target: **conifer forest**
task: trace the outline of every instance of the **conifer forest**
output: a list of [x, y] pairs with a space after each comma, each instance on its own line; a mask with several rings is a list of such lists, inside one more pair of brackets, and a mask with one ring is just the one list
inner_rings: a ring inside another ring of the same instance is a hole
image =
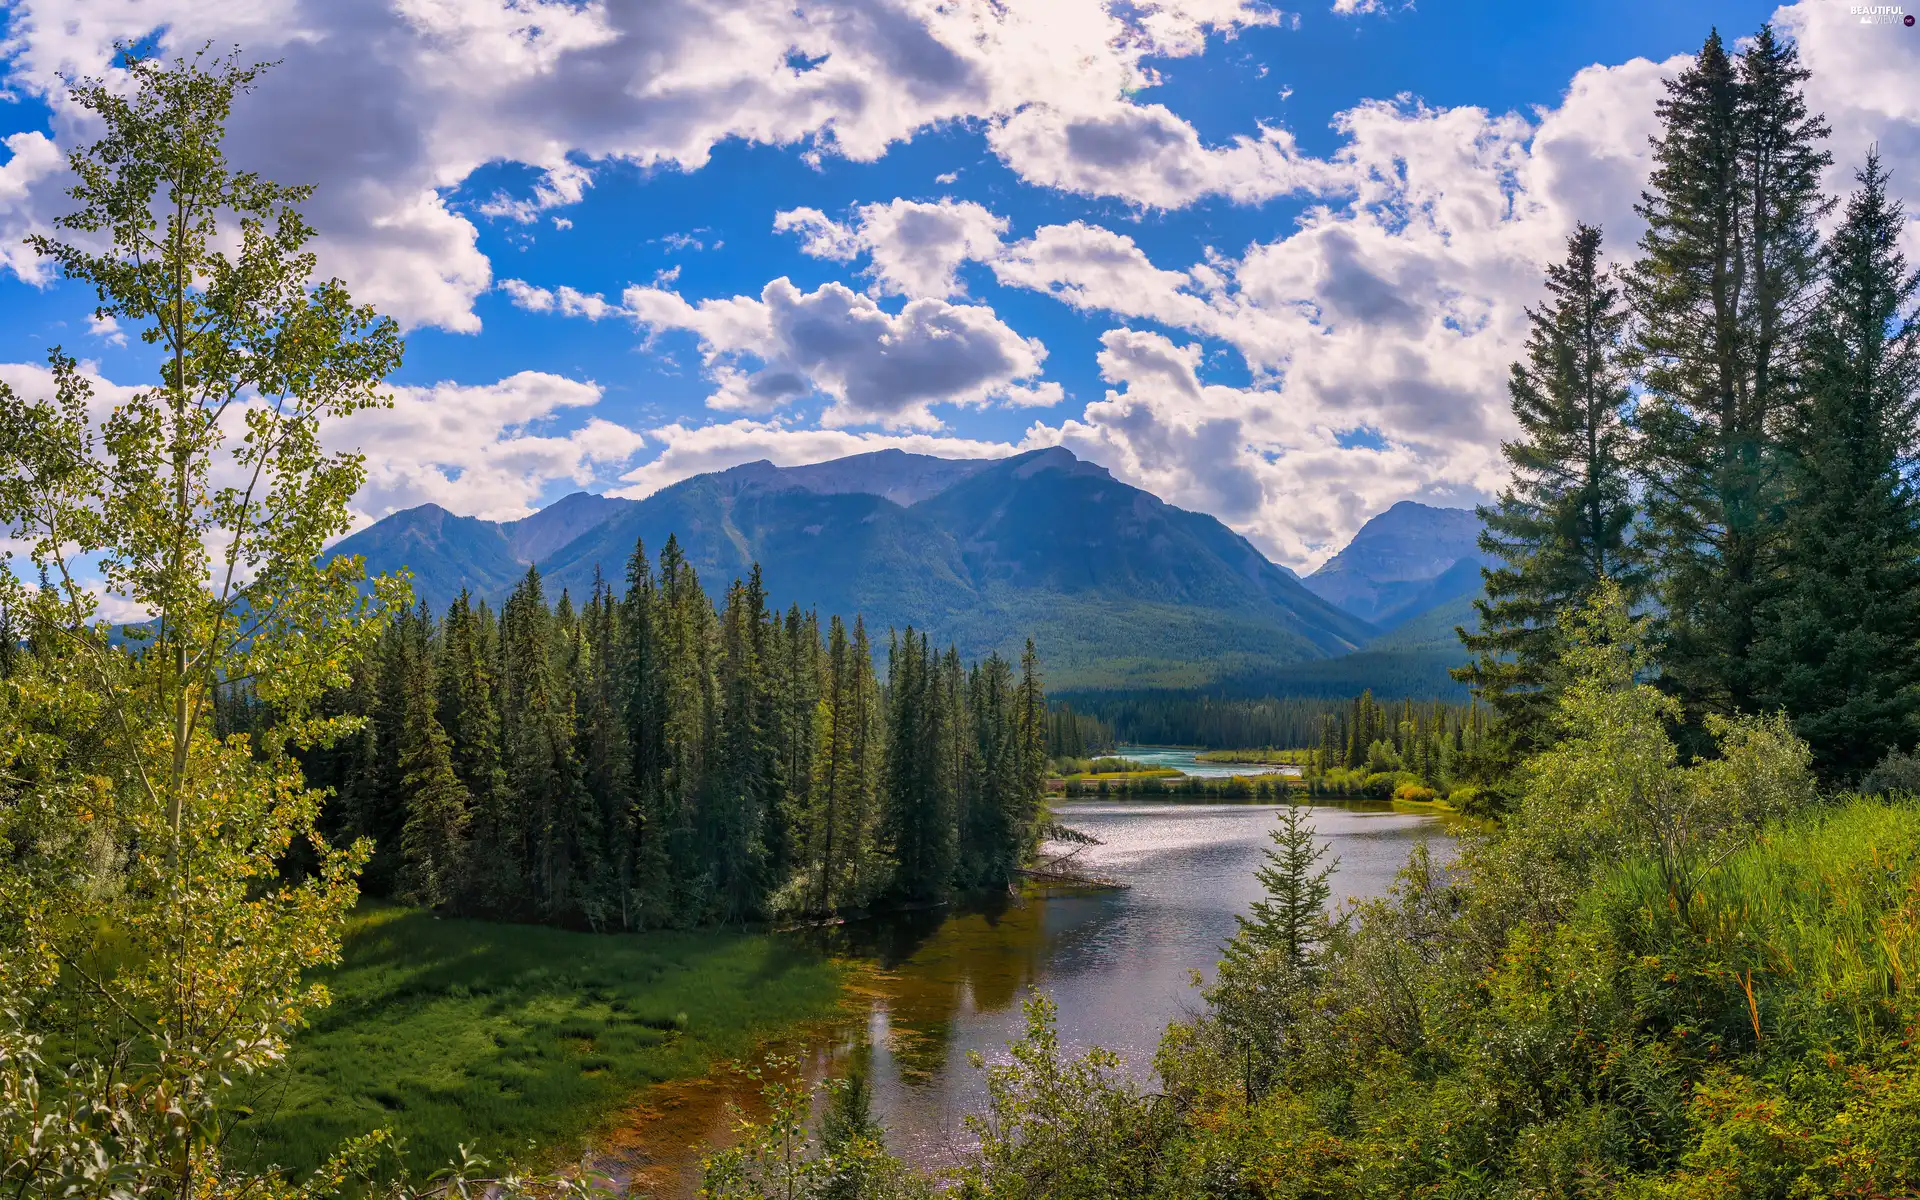
[[[358, 732], [303, 757], [304, 777], [332, 794], [322, 822], [331, 839], [372, 842], [362, 890], [455, 913], [615, 930], [812, 917], [1008, 888], [1030, 857], [1046, 820], [1043, 801], [1051, 728], [1034, 648], [1017, 665], [995, 656], [969, 664], [915, 630], [888, 631], [877, 646], [860, 620], [773, 607], [758, 573], [730, 585], [718, 610], [671, 538], [654, 561], [637, 546], [622, 589], [599, 583], [577, 606], [566, 592], [550, 599], [533, 569], [496, 612], [464, 594], [441, 616], [418, 606], [397, 612], [325, 704], [328, 713], [355, 720]], [[243, 693], [221, 701], [224, 718], [237, 728], [272, 716]]]

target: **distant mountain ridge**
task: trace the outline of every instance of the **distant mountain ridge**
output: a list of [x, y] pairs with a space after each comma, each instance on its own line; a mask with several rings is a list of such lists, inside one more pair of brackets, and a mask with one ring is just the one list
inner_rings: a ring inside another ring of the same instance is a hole
[[495, 523], [456, 516], [432, 504], [394, 514], [338, 544], [332, 553], [363, 554], [372, 573], [408, 568], [418, 597], [439, 611], [463, 588], [496, 603], [536, 564], [551, 589], [584, 593], [597, 573], [617, 584], [637, 543], [656, 556], [670, 534], [715, 593], [758, 563], [776, 600], [845, 616], [861, 613], [877, 633], [911, 624], [969, 654], [1016, 651], [1029, 634], [1041, 642], [1056, 683], [1099, 686], [1190, 687], [1352, 652], [1375, 635], [1375, 627], [1317, 596], [1213, 517], [1176, 508], [1059, 447], [993, 460], [953, 460], [892, 450], [789, 469], [762, 461], [689, 478], [636, 502], [577, 493], [519, 522]]
[[758, 461], [688, 478], [637, 501], [576, 492], [519, 521], [499, 523], [458, 516], [432, 503], [391, 515], [338, 544], [332, 553], [362, 554], [372, 573], [409, 569], [417, 597], [439, 612], [464, 588], [496, 606], [535, 565], [551, 590], [585, 594], [597, 576], [620, 588], [636, 544], [655, 558], [670, 535], [715, 595], [757, 563], [776, 602], [866, 619], [877, 638], [910, 624], [970, 655], [1016, 652], [1029, 634], [1042, 645], [1054, 684], [1078, 689], [1343, 687], [1351, 665], [1356, 692], [1373, 673], [1445, 683], [1445, 667], [1464, 658], [1451, 634], [1480, 588], [1479, 522], [1472, 512], [1403, 502], [1367, 522], [1349, 545], [1304, 581], [1210, 516], [1178, 509], [1060, 447], [998, 459], [947, 459], [892, 449], [791, 468]]
[[1404, 500], [1366, 522], [1346, 547], [1302, 581], [1310, 591], [1386, 631], [1461, 597], [1477, 594], [1482, 585], [1480, 570], [1486, 561], [1477, 544], [1483, 524], [1472, 510], [1435, 507]]

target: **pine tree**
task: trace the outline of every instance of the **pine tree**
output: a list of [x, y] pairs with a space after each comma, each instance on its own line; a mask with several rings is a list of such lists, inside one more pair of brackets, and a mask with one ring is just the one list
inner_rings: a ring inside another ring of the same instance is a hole
[[1621, 348], [1627, 317], [1615, 285], [1600, 263], [1601, 231], [1583, 223], [1569, 239], [1566, 259], [1547, 270], [1548, 302], [1528, 312], [1531, 328], [1524, 358], [1512, 366], [1508, 394], [1523, 437], [1502, 445], [1513, 479], [1494, 506], [1481, 508], [1480, 548], [1504, 564], [1483, 570], [1485, 597], [1475, 601], [1478, 632], [1458, 631], [1475, 661], [1454, 673], [1494, 707], [1520, 750], [1535, 748], [1547, 738], [1551, 697], [1543, 693], [1557, 658], [1557, 615], [1582, 603], [1601, 579], [1613, 578], [1636, 600], [1646, 587], [1640, 558], [1628, 535], [1635, 514], [1626, 410], [1629, 395]]
[[716, 683], [719, 703], [716, 753], [705, 803], [701, 854], [713, 865], [720, 919], [731, 923], [757, 916], [767, 887], [764, 831], [774, 765], [765, 731], [765, 684], [759, 658], [765, 621], [764, 600], [756, 574], [751, 587], [737, 579], [729, 588], [719, 627], [720, 643]]
[[1277, 814], [1278, 827], [1268, 833], [1275, 846], [1264, 851], [1265, 861], [1255, 873], [1265, 895], [1251, 904], [1251, 915], [1237, 917], [1239, 931], [1226, 948], [1226, 961], [1242, 963], [1263, 955], [1276, 954], [1292, 969], [1305, 968], [1314, 950], [1324, 942], [1327, 932], [1326, 907], [1331, 895], [1330, 879], [1339, 862], [1337, 857], [1329, 859], [1329, 847], [1318, 842], [1305, 805], [1293, 801]]
[[692, 565], [686, 561], [675, 537], [670, 535], [660, 554], [656, 634], [661, 722], [662, 848], [674, 881], [674, 919], [695, 923], [714, 920], [720, 908], [716, 889], [720, 866], [703, 855], [703, 836], [710, 828], [706, 812], [716, 760], [720, 703], [716, 687], [717, 618]]
[[856, 614], [849, 651], [851, 736], [850, 775], [846, 785], [848, 852], [847, 902], [864, 908], [894, 883], [894, 865], [883, 844], [887, 745], [879, 687], [873, 667], [873, 649], [862, 618]]
[[441, 632], [439, 662], [439, 721], [449, 740], [452, 770], [469, 797], [469, 834], [460, 908], [485, 912], [511, 911], [520, 902], [519, 864], [502, 853], [512, 819], [500, 738], [498, 634], [492, 614], [484, 603], [475, 603], [464, 589], [450, 607]]
[[1017, 839], [1013, 849], [1018, 865], [1024, 865], [1038, 849], [1040, 829], [1045, 820], [1044, 805], [1049, 764], [1044, 740], [1047, 705], [1038, 650], [1034, 639], [1029, 636], [1024, 643], [1018, 696], [1020, 751], [1019, 795], [1013, 820]]
[[814, 794], [817, 799], [813, 824], [817, 848], [813, 856], [819, 897], [816, 912], [833, 912], [841, 856], [845, 853], [840, 824], [849, 805], [845, 795], [851, 772], [853, 733], [851, 676], [846, 631], [838, 615], [830, 617], [825, 665], [825, 677], [818, 708], [818, 728]]
[[1664, 129], [1654, 145], [1655, 170], [1638, 211], [1647, 222], [1639, 260], [1627, 277], [1646, 396], [1640, 406], [1649, 550], [1661, 565], [1662, 676], [1694, 713], [1751, 710], [1761, 681], [1751, 660], [1757, 607], [1776, 568], [1781, 485], [1777, 436], [1797, 393], [1796, 360], [1814, 285], [1815, 226], [1827, 208], [1816, 187], [1827, 156], [1815, 147], [1826, 126], [1806, 113], [1799, 89], [1805, 77], [1792, 48], [1766, 28], [1737, 64], [1713, 34], [1693, 64], [1670, 83], [1658, 111]]
[[954, 834], [951, 798], [942, 787], [945, 738], [951, 733], [952, 723], [942, 711], [939, 675], [926, 636], [909, 627], [891, 643], [887, 692], [889, 697], [887, 778], [888, 806], [886, 829], [898, 870], [896, 891], [911, 902], [943, 898], [953, 874]]
[[1912, 483], [1920, 405], [1920, 274], [1910, 270], [1897, 244], [1907, 224], [1900, 205], [1887, 195], [1887, 176], [1876, 155], [1870, 154], [1844, 218], [1826, 250], [1829, 284], [1809, 338], [1805, 399], [1789, 434], [1789, 490], [1782, 584], [1762, 607], [1756, 659], [1766, 682], [1765, 707], [1786, 709], [1798, 734], [1812, 745], [1820, 772], [1833, 781], [1854, 781], [1890, 748], [1912, 745], [1920, 712], [1920, 498]]
[[398, 756], [400, 774], [398, 795], [406, 815], [398, 839], [401, 862], [396, 893], [411, 902], [440, 908], [456, 898], [463, 889], [471, 796], [454, 772], [450, 740], [439, 722], [432, 660], [425, 652], [408, 655]]
[[620, 868], [627, 890], [621, 901], [624, 923], [638, 928], [668, 923], [673, 915], [672, 882], [665, 837], [670, 817], [664, 781], [666, 758], [666, 677], [661, 658], [661, 614], [654, 576], [643, 542], [638, 541], [628, 564], [627, 590], [622, 602], [622, 679], [629, 774], [634, 797], [634, 811], [624, 863]]
[[597, 571], [581, 624], [586, 646], [585, 671], [575, 698], [575, 742], [596, 837], [591, 856], [597, 870], [588, 887], [587, 918], [593, 926], [613, 925], [622, 929], [634, 928], [636, 914], [630, 900], [637, 807], [624, 708], [625, 681], [622, 609]]

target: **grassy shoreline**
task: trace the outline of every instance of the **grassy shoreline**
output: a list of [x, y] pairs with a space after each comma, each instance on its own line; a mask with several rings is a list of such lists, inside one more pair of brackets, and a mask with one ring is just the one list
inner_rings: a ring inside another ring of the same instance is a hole
[[1309, 765], [1313, 751], [1309, 749], [1266, 749], [1253, 749], [1206, 750], [1196, 754], [1196, 761], [1204, 763], [1236, 765], [1240, 764], [1259, 765], [1288, 765], [1304, 767]]
[[443, 1165], [463, 1142], [496, 1161], [549, 1162], [578, 1154], [588, 1136], [653, 1084], [701, 1076], [718, 1063], [748, 1054], [770, 1037], [839, 1011], [845, 968], [792, 937], [713, 930], [595, 934], [437, 917], [421, 910], [370, 904], [356, 913], [346, 937], [343, 964], [323, 976], [334, 998], [295, 1039], [287, 1064], [261, 1081], [235, 1139], [236, 1150], [255, 1164], [278, 1164], [301, 1178], [344, 1139], [381, 1127], [403, 1137], [409, 1167], [423, 1173]]

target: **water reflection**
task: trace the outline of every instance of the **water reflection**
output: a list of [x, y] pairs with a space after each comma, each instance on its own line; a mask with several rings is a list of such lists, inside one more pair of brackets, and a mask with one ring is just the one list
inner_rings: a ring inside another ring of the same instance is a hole
[[[897, 1154], [926, 1167], [955, 1162], [968, 1144], [961, 1118], [984, 1101], [983, 1075], [966, 1063], [969, 1051], [994, 1059], [1023, 1028], [1019, 1002], [1039, 986], [1057, 1000], [1061, 1041], [1072, 1046], [1102, 1045], [1125, 1056], [1130, 1069], [1145, 1074], [1165, 1024], [1192, 1011], [1200, 1000], [1189, 980], [1195, 970], [1211, 976], [1220, 948], [1259, 891], [1254, 875], [1277, 811], [1274, 805], [1078, 801], [1057, 806], [1059, 819], [1102, 840], [1081, 855], [1088, 869], [1127, 885], [1123, 889], [1002, 902], [968, 912], [914, 912], [816, 935], [826, 949], [862, 963], [845, 1025], [813, 1034], [803, 1048], [815, 1072], [842, 1068], [852, 1054], [869, 1055], [874, 1107]], [[1340, 858], [1333, 882], [1335, 900], [1383, 894], [1418, 839], [1444, 833], [1435, 816], [1382, 809], [1315, 807], [1312, 821]], [[708, 1107], [711, 1116], [689, 1111], [674, 1127], [725, 1128], [716, 1114], [745, 1088], [724, 1078], [681, 1090], [677, 1103]], [[664, 1168], [673, 1148], [643, 1137], [645, 1154]]]

